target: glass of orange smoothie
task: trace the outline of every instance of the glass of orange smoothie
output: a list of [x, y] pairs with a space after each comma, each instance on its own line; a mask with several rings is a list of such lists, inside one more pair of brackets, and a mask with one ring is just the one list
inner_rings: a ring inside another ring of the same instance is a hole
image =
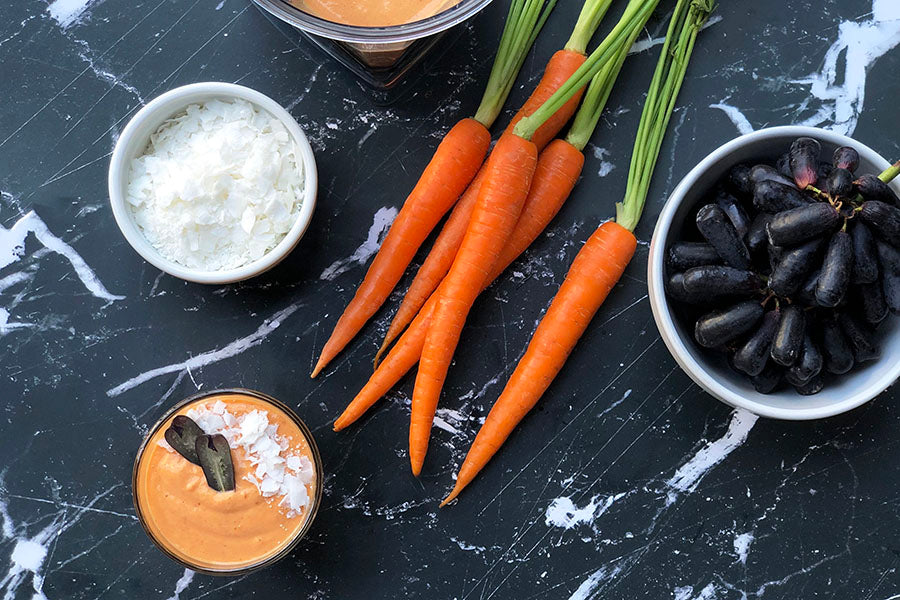
[[[289, 407], [266, 394], [244, 389], [222, 389], [194, 395], [175, 405], [155, 424], [139, 449], [132, 476], [133, 500], [140, 523], [156, 545], [171, 558], [194, 571], [218, 575], [240, 575], [269, 565], [286, 556], [307, 533], [321, 502], [323, 478], [321, 458], [309, 429]], [[201, 439], [196, 445], [201, 454], [205, 444], [219, 452], [214, 457], [230, 454], [232, 480], [222, 484], [220, 462], [188, 451], [183, 441], [192, 430]]]

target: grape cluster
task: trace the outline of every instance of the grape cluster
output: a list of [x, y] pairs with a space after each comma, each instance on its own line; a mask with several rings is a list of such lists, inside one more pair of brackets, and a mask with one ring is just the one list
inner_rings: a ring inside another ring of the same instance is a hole
[[702, 347], [726, 352], [732, 367], [748, 377], [757, 391], [770, 394], [786, 382], [803, 395], [816, 394], [824, 388], [828, 375], [842, 375], [857, 365], [881, 356], [874, 331], [891, 312], [900, 313], [900, 200], [890, 187], [875, 175], [854, 175], [860, 159], [853, 147], [838, 147], [830, 162], [820, 161], [821, 146], [815, 139], [798, 137], [775, 164], [739, 164], [731, 169], [716, 188], [711, 201], [696, 210], [696, 232], [668, 247], [666, 291], [695, 322], [694, 338]]

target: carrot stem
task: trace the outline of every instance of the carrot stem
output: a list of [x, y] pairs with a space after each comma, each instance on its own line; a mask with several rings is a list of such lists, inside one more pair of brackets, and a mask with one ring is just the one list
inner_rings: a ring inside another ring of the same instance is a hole
[[558, 0], [512, 0], [507, 19], [485, 91], [474, 118], [489, 129], [500, 112], [529, 50]]
[[514, 129], [514, 134], [529, 140], [534, 132], [578, 91], [583, 87], [609, 62], [615, 60], [620, 45], [630, 38], [636, 28], [640, 29], [658, 4], [660, 0], [631, 0], [619, 21], [603, 41], [588, 57], [585, 62], [544, 104], [528, 117], [521, 120]]
[[565, 140], [577, 149], [583, 151], [594, 132], [625, 60], [631, 47], [641, 30], [640, 28], [634, 28], [632, 35], [622, 45], [616, 58], [605, 65], [601, 71], [593, 78], [583, 98], [581, 106], [575, 116]]
[[588, 44], [610, 6], [612, 2], [611, 0], [586, 0], [579, 15], [578, 19], [571, 35], [564, 48], [584, 54]]
[[674, 106], [684, 78], [697, 35], [714, 8], [715, 0], [679, 0], [669, 26], [662, 51], [653, 76], [640, 120], [631, 161], [624, 201], [616, 204], [616, 222], [630, 231], [634, 230], [638, 223], [648, 194], [651, 178]]

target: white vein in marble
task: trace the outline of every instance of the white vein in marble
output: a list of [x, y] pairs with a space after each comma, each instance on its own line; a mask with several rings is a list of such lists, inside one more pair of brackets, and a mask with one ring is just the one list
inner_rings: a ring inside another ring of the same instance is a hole
[[149, 370], [133, 377], [106, 391], [108, 397], [115, 397], [157, 377], [167, 374], [187, 372], [236, 356], [260, 344], [288, 318], [300, 308], [301, 304], [296, 303], [276, 313], [266, 320], [250, 335], [237, 339], [220, 348], [204, 352], [185, 360]]
[[724, 460], [737, 448], [745, 442], [750, 432], [758, 419], [757, 415], [743, 409], [737, 409], [732, 412], [730, 423], [727, 430], [722, 437], [707, 443], [686, 462], [680, 466], [672, 477], [666, 483], [672, 490], [668, 495], [667, 504], [671, 504], [680, 492], [692, 492], [696, 489], [700, 482], [713, 468]]
[[[8, 229], [0, 227], [0, 268], [4, 268], [15, 262], [19, 261], [25, 254], [25, 245], [26, 239], [31, 233], [48, 250], [66, 258], [70, 263], [76, 275], [88, 291], [95, 297], [111, 302], [124, 299], [126, 297], [110, 293], [84, 259], [68, 244], [51, 232], [47, 226], [35, 212], [29, 211]], [[8, 281], [7, 277], [0, 281]]]
[[382, 237], [394, 220], [398, 213], [397, 207], [382, 207], [375, 213], [372, 224], [369, 229], [365, 240], [351, 255], [334, 262], [321, 273], [320, 279], [330, 281], [335, 279], [355, 266], [365, 264], [379, 249]]
[[825, 54], [823, 68], [792, 83], [809, 86], [809, 93], [822, 104], [815, 114], [799, 122], [800, 125], [822, 126], [846, 135], [852, 135], [864, 106], [867, 73], [875, 61], [900, 43], [900, 2], [896, 0], [873, 0], [871, 18], [861, 21], [843, 21], [838, 28], [838, 37]]
[[99, 3], [96, 0], [52, 0], [46, 9], [50, 17], [60, 25], [64, 30], [76, 24], [80, 23], [88, 8], [93, 4]]

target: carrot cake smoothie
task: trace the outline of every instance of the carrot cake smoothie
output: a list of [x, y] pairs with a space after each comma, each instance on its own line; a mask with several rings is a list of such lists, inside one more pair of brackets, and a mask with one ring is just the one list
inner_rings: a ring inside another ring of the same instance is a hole
[[153, 539], [164, 551], [192, 568], [217, 572], [231, 572], [260, 566], [290, 546], [306, 529], [307, 522], [315, 512], [320, 495], [320, 460], [306, 429], [277, 404], [249, 393], [228, 391], [205, 396], [181, 406], [159, 424], [145, 443], [136, 463], [134, 479], [134, 494], [137, 511], [143, 525]]
[[461, 0], [290, 0], [290, 3], [304, 11], [326, 20], [347, 25], [370, 27], [383, 27], [409, 23], [433, 16], [459, 2]]

